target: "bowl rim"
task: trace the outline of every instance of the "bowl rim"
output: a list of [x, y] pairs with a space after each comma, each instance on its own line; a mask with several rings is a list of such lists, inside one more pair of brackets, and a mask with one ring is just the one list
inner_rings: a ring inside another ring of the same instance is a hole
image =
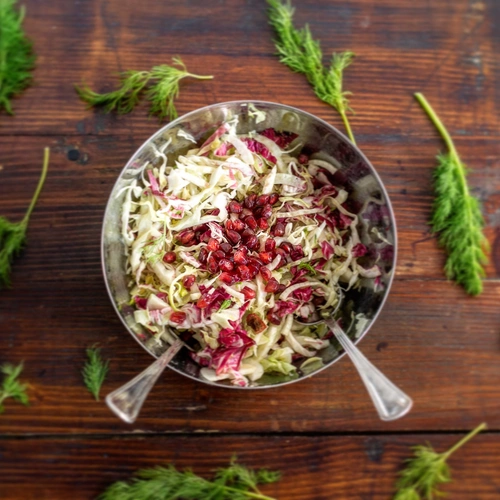
[[[246, 99], [242, 100], [223, 101], [198, 108], [185, 114], [166, 124], [145, 140], [140, 147], [136, 149], [118, 175], [111, 189], [105, 208], [101, 232], [101, 267], [106, 288], [113, 307], [125, 328], [132, 337], [144, 350], [158, 360], [159, 356], [149, 349], [134, 333], [125, 321], [116, 304], [107, 277], [105, 259], [105, 223], [111, 203], [111, 195], [114, 191], [117, 183], [133, 161], [155, 138], [161, 135], [164, 131], [174, 127], [191, 116], [215, 107], [253, 105], [258, 107], [260, 105], [277, 107], [312, 118], [331, 130], [352, 146], [370, 169], [377, 181], [386, 200], [394, 235], [392, 268], [384, 295], [376, 312], [365, 329], [353, 342], [357, 345], [365, 336], [375, 323], [384, 307], [390, 293], [396, 272], [398, 245], [398, 238], [396, 221], [393, 207], [386, 187], [377, 171], [368, 158], [356, 144], [352, 143], [344, 133], [329, 123], [313, 114], [296, 107], [270, 101]], [[183, 376], [195, 381], [223, 389], [252, 390], [257, 389], [261, 390], [276, 389], [304, 380], [316, 375], [335, 364], [345, 356], [347, 352], [343, 351], [340, 354], [322, 367], [310, 373], [288, 381], [267, 385], [242, 387], [234, 385], [225, 385], [196, 377], [173, 366], [170, 361], [168, 368]]]

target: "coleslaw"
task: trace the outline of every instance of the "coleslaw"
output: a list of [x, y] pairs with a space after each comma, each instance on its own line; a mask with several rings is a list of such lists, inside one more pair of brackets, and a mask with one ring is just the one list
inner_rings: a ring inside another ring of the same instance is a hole
[[339, 301], [339, 290], [358, 286], [361, 278], [378, 279], [382, 271], [376, 265], [367, 269], [357, 262], [368, 252], [357, 231], [358, 216], [349, 209], [348, 191], [335, 184], [336, 166], [302, 153], [300, 139], [295, 134], [269, 129], [242, 134], [236, 134], [237, 120], [220, 125], [208, 139], [171, 161], [167, 155], [169, 140], [156, 149], [157, 164], [146, 165], [140, 178], [127, 187], [122, 212], [122, 236], [127, 250], [127, 271], [135, 321], [153, 336], [173, 342], [178, 334], [191, 348], [190, 355], [201, 367], [201, 376], [210, 381], [228, 379], [235, 385], [246, 386], [271, 373], [293, 377], [313, 363], [322, 362], [317, 353], [329, 346], [331, 336], [323, 324], [309, 326], [298, 322], [318, 319], [323, 311], [331, 310]]

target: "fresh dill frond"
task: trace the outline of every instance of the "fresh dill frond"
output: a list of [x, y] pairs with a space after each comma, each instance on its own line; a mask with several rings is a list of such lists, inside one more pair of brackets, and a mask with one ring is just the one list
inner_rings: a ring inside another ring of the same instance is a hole
[[451, 481], [451, 473], [447, 461], [450, 456], [453, 453], [476, 435], [488, 426], [483, 423], [459, 441], [447, 451], [443, 453], [437, 453], [430, 444], [417, 446], [413, 448], [414, 456], [406, 461], [406, 468], [400, 472], [400, 477], [396, 484], [397, 492], [392, 500], [419, 500], [423, 498], [427, 500], [431, 500], [444, 494], [437, 489], [440, 485]]
[[25, 35], [22, 25], [25, 13], [25, 7], [15, 8], [16, 0], [0, 0], [0, 111], [2, 108], [9, 114], [13, 114], [11, 103], [11, 99], [20, 93], [31, 84], [32, 80], [31, 72], [34, 68], [36, 58], [32, 49], [32, 43]]
[[202, 76], [189, 73], [181, 58], [174, 57], [172, 66], [166, 65], [155, 66], [149, 71], [127, 71], [120, 75], [121, 86], [114, 91], [108, 93], [100, 94], [93, 91], [87, 86], [75, 86], [76, 91], [82, 100], [86, 102], [89, 107], [102, 106], [106, 112], [116, 111], [119, 115], [131, 112], [139, 102], [142, 95], [145, 94], [146, 99], [151, 101], [150, 114], [158, 116], [161, 120], [167, 117], [171, 119], [177, 118], [177, 111], [175, 107], [175, 100], [179, 94], [179, 85], [181, 80], [187, 77], [198, 79], [212, 79], [214, 76]]
[[177, 118], [178, 114], [173, 101], [179, 96], [179, 85], [181, 80], [187, 77], [198, 79], [213, 79], [212, 75], [196, 75], [188, 72], [184, 63], [178, 56], [173, 58], [174, 66], [162, 65], [153, 67], [151, 71], [151, 79], [156, 82], [148, 89], [146, 97], [151, 103], [150, 114], [158, 116], [160, 120], [167, 117], [171, 120]]
[[129, 482], [120, 481], [113, 484], [102, 494], [98, 498], [98, 500], [208, 500], [275, 500], [270, 497], [262, 494], [258, 489], [258, 484], [272, 483], [279, 479], [279, 473], [265, 470], [253, 471], [237, 463], [233, 460], [227, 468], [217, 470], [214, 479], [211, 481], [194, 474], [191, 470], [179, 471], [172, 465], [164, 467], [159, 466], [147, 469], [139, 470]]
[[16, 366], [6, 363], [0, 366], [0, 371], [4, 376], [0, 390], [0, 414], [2, 414], [5, 410], [3, 403], [6, 399], [11, 398], [25, 405], [29, 405], [29, 398], [26, 392], [27, 384], [22, 383], [18, 380], [23, 368], [23, 362]]
[[488, 262], [487, 253], [489, 246], [483, 232], [484, 222], [478, 200], [470, 194], [467, 182], [467, 168], [460, 158], [451, 137], [441, 121], [421, 92], [414, 95], [441, 135], [448, 149], [447, 153], [440, 153], [437, 157], [438, 165], [434, 172], [434, 186], [436, 197], [434, 201], [431, 223], [433, 231], [438, 234], [439, 243], [446, 249], [448, 256], [445, 266], [445, 273], [449, 279], [453, 279], [463, 286], [470, 295], [479, 295], [483, 290], [482, 277], [486, 276], [483, 266]]
[[338, 54], [334, 53], [328, 70], [323, 63], [323, 55], [319, 41], [314, 39], [308, 26], [301, 29], [296, 29], [293, 24], [294, 9], [289, 0], [283, 3], [279, 0], [268, 0], [269, 7], [269, 20], [277, 35], [275, 43], [280, 61], [293, 71], [304, 74], [316, 93], [317, 97], [337, 110], [343, 121], [350, 140], [355, 144], [355, 139], [346, 113], [353, 112], [349, 105], [348, 97], [351, 93], [343, 90], [343, 72], [351, 63], [354, 55], [351, 51]]
[[103, 361], [99, 348], [93, 346], [87, 349], [86, 348], [87, 360], [82, 371], [83, 379], [85, 384], [89, 391], [94, 397], [96, 401], [99, 401], [99, 396], [100, 390], [108, 372], [109, 366], [109, 361]]
[[19, 223], [13, 223], [4, 217], [0, 217], [0, 288], [3, 286], [10, 286], [10, 280], [11, 264], [15, 256], [19, 254], [23, 247], [26, 241], [26, 232], [31, 214], [35, 206], [45, 181], [49, 163], [49, 148], [45, 148], [44, 153], [44, 158], [41, 176], [34, 194], [24, 218]]
[[87, 86], [80, 87], [75, 86], [76, 91], [82, 100], [88, 103], [88, 107], [101, 106], [108, 112], [115, 111], [119, 114], [125, 114], [131, 112], [139, 102], [140, 95], [150, 79], [150, 73], [146, 71], [132, 71], [123, 72], [120, 76], [120, 86], [118, 89], [108, 93], [100, 94], [93, 91]]

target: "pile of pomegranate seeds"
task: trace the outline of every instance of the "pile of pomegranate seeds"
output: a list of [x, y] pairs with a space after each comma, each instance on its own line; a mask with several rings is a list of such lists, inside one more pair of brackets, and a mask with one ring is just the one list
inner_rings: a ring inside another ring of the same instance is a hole
[[[230, 216], [220, 228], [228, 242], [220, 242], [211, 236], [211, 232], [206, 224], [182, 232], [177, 235], [178, 242], [184, 246], [192, 246], [201, 243], [207, 243], [199, 251], [198, 260], [212, 275], [219, 275], [220, 280], [229, 285], [242, 281], [251, 281], [260, 273], [266, 285], [265, 292], [274, 293], [281, 293], [285, 287], [272, 278], [271, 271], [264, 266], [272, 262], [276, 257], [280, 256], [279, 268], [289, 262], [301, 259], [304, 255], [302, 248], [285, 241], [278, 246], [273, 236], [280, 237], [284, 235], [286, 221], [280, 218], [270, 229], [268, 221], [273, 212], [273, 206], [279, 202], [279, 194], [250, 194], [241, 202], [234, 200], [230, 201], [227, 207]], [[261, 231], [266, 231], [269, 236], [265, 239], [262, 249], [256, 233]], [[176, 257], [175, 252], [169, 252], [164, 256], [164, 261], [170, 263], [175, 261]], [[256, 293], [246, 286], [243, 290], [246, 298], [254, 298], [250, 295]], [[194, 282], [185, 278], [184, 286], [189, 289]]]

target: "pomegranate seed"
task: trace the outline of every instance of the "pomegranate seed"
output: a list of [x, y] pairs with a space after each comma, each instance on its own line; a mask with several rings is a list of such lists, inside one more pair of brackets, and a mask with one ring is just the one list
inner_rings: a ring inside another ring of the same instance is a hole
[[275, 278], [271, 278], [268, 282], [265, 287], [265, 291], [270, 293], [274, 293], [278, 291], [279, 287], [279, 283]]
[[281, 318], [275, 312], [269, 311], [267, 314], [267, 318], [269, 322], [276, 325], [280, 325], [281, 323]]
[[244, 294], [245, 298], [249, 300], [255, 298], [256, 296], [256, 292], [252, 289], [246, 286], [242, 288], [241, 292]]
[[259, 224], [260, 229], [265, 230], [267, 230], [269, 227], [269, 225], [266, 219], [262, 218], [261, 217], [258, 221], [258, 226]]
[[205, 299], [207, 298], [202, 297], [197, 301], [196, 306], [201, 309], [202, 309], [206, 308], [209, 304], [209, 302]]
[[248, 260], [246, 254], [243, 250], [244, 249], [238, 249], [234, 254], [234, 259], [236, 263], [241, 264], [247, 264]]
[[259, 272], [259, 267], [258, 267], [254, 265], [249, 263], [248, 266], [247, 266], [250, 272], [252, 278], [256, 276]]
[[257, 207], [259, 208], [254, 209], [253, 215], [254, 213], [255, 218], [261, 218], [262, 214], [262, 207]]
[[221, 250], [226, 253], [226, 254], [231, 252], [232, 250], [232, 246], [228, 243], [225, 242], [220, 244], [220, 250]]
[[241, 235], [237, 232], [233, 230], [227, 230], [227, 234], [226, 232], [228, 238], [233, 244], [237, 244], [241, 239]]
[[272, 252], [276, 247], [276, 242], [274, 239], [270, 238], [271, 239], [267, 239], [265, 243], [265, 248], [266, 252]]
[[241, 213], [243, 208], [241, 204], [233, 200], [229, 203], [228, 208], [229, 212], [238, 214]]
[[216, 259], [212, 256], [210, 256], [208, 260], [207, 267], [208, 271], [212, 273], [216, 273], [218, 270], [218, 265]]
[[238, 272], [240, 276], [243, 280], [247, 280], [251, 279], [251, 274], [249, 268], [245, 265], [239, 265], [238, 268]]
[[256, 205], [262, 207], [270, 202], [269, 201], [270, 196], [266, 194], [265, 194], [257, 197], [256, 201]]
[[193, 230], [197, 233], [202, 233], [208, 230], [209, 229], [207, 224], [202, 224], [193, 228]]
[[238, 219], [237, 219], [233, 221], [233, 226], [234, 230], [241, 233], [246, 227], [246, 225], [242, 220]]
[[232, 262], [229, 260], [225, 258], [222, 258], [219, 262], [219, 268], [223, 271], [229, 271], [233, 270], [234, 266]]
[[279, 198], [279, 195], [275, 193], [274, 193], [270, 195], [269, 202], [270, 205], [273, 205], [278, 202]]
[[244, 239], [250, 237], [250, 236], [254, 236], [255, 234], [253, 230], [249, 228], [246, 228], [241, 234]]
[[270, 204], [266, 204], [263, 208], [262, 210], [261, 217], [267, 219], [271, 217], [272, 213], [273, 210], [271, 205]]
[[184, 245], [185, 245], [189, 244], [195, 237], [195, 232], [192, 230], [188, 230], [181, 233], [177, 236], [178, 241]]
[[304, 154], [300, 154], [298, 157], [298, 159], [299, 163], [304, 164], [308, 162], [309, 161], [309, 157], [308, 156]]
[[222, 272], [219, 277], [220, 280], [225, 283], [229, 285], [234, 284], [237, 280], [238, 282], [238, 277], [228, 272]]
[[260, 333], [265, 330], [266, 326], [264, 322], [259, 315], [255, 314], [251, 313], [253, 314], [249, 314], [246, 318], [246, 321], [247, 325], [255, 331], [255, 333]]
[[279, 248], [275, 248], [274, 253], [283, 257], [284, 258], [286, 258], [287, 253], [283, 249], [278, 247]]
[[254, 230], [257, 228], [258, 224], [255, 218], [251, 215], [252, 216], [248, 216], [245, 220], [245, 222], [248, 226], [250, 228], [253, 230]]
[[220, 244], [216, 239], [212, 238], [211, 237], [207, 244], [207, 249], [212, 252], [218, 251]]
[[226, 255], [222, 250], [218, 250], [212, 254], [213, 256], [217, 261], [226, 257]]
[[247, 196], [244, 201], [244, 206], [249, 209], [252, 209], [255, 205], [256, 200], [257, 196], [256, 194], [252, 194], [248, 196]]
[[207, 252], [206, 248], [201, 248], [198, 257], [198, 259], [200, 263], [204, 264], [207, 262], [208, 254], [208, 250]]
[[255, 249], [259, 246], [259, 242], [258, 238], [254, 235], [245, 239], [245, 243], [250, 250], [254, 250]]
[[286, 288], [287, 287], [283, 284], [280, 284], [278, 288], [277, 293], [282, 293]]
[[250, 265], [250, 264], [254, 266], [258, 269], [260, 269], [262, 266], [263, 265], [261, 261], [256, 258], [252, 257], [251, 256], [248, 260], [248, 264]]
[[194, 283], [196, 278], [195, 277], [194, 275], [188, 275], [183, 278], [183, 284], [185, 288], [189, 290]]
[[164, 255], [163, 260], [163, 261], [167, 263], [171, 263], [175, 262], [176, 258], [176, 256], [175, 252], [168, 252]]
[[211, 232], [207, 230], [207, 231], [202, 234], [199, 241], [207, 243], [210, 241], [211, 237]]
[[234, 222], [229, 219], [225, 221], [225, 227], [227, 231], [235, 229], [234, 228], [233, 223]]
[[186, 319], [186, 315], [185, 313], [180, 311], [176, 311], [176, 312], [171, 313], [170, 318], [171, 321], [178, 324], [182, 323]]
[[274, 235], [280, 237], [284, 235], [285, 233], [285, 226], [283, 223], [279, 222], [277, 222], [273, 227], [272, 232]]
[[271, 271], [266, 267], [265, 266], [261, 267], [259, 271], [264, 280], [265, 281], [267, 282], [272, 279], [272, 275]]
[[325, 302], [325, 298], [320, 296], [314, 296], [312, 301], [314, 305], [315, 305], [319, 306], [324, 304]]
[[293, 250], [293, 246], [288, 242], [284, 242], [280, 244], [280, 248], [281, 248], [288, 254]]
[[251, 216], [253, 214], [252, 210], [251, 210], [247, 208], [243, 208], [242, 212], [241, 213], [241, 217], [245, 218], [246, 217]]
[[291, 257], [293, 261], [299, 260], [304, 257], [304, 252], [302, 248], [298, 245], [296, 245], [291, 253]]
[[259, 255], [260, 260], [266, 264], [272, 262], [273, 258], [272, 254], [269, 252], [260, 252]]

